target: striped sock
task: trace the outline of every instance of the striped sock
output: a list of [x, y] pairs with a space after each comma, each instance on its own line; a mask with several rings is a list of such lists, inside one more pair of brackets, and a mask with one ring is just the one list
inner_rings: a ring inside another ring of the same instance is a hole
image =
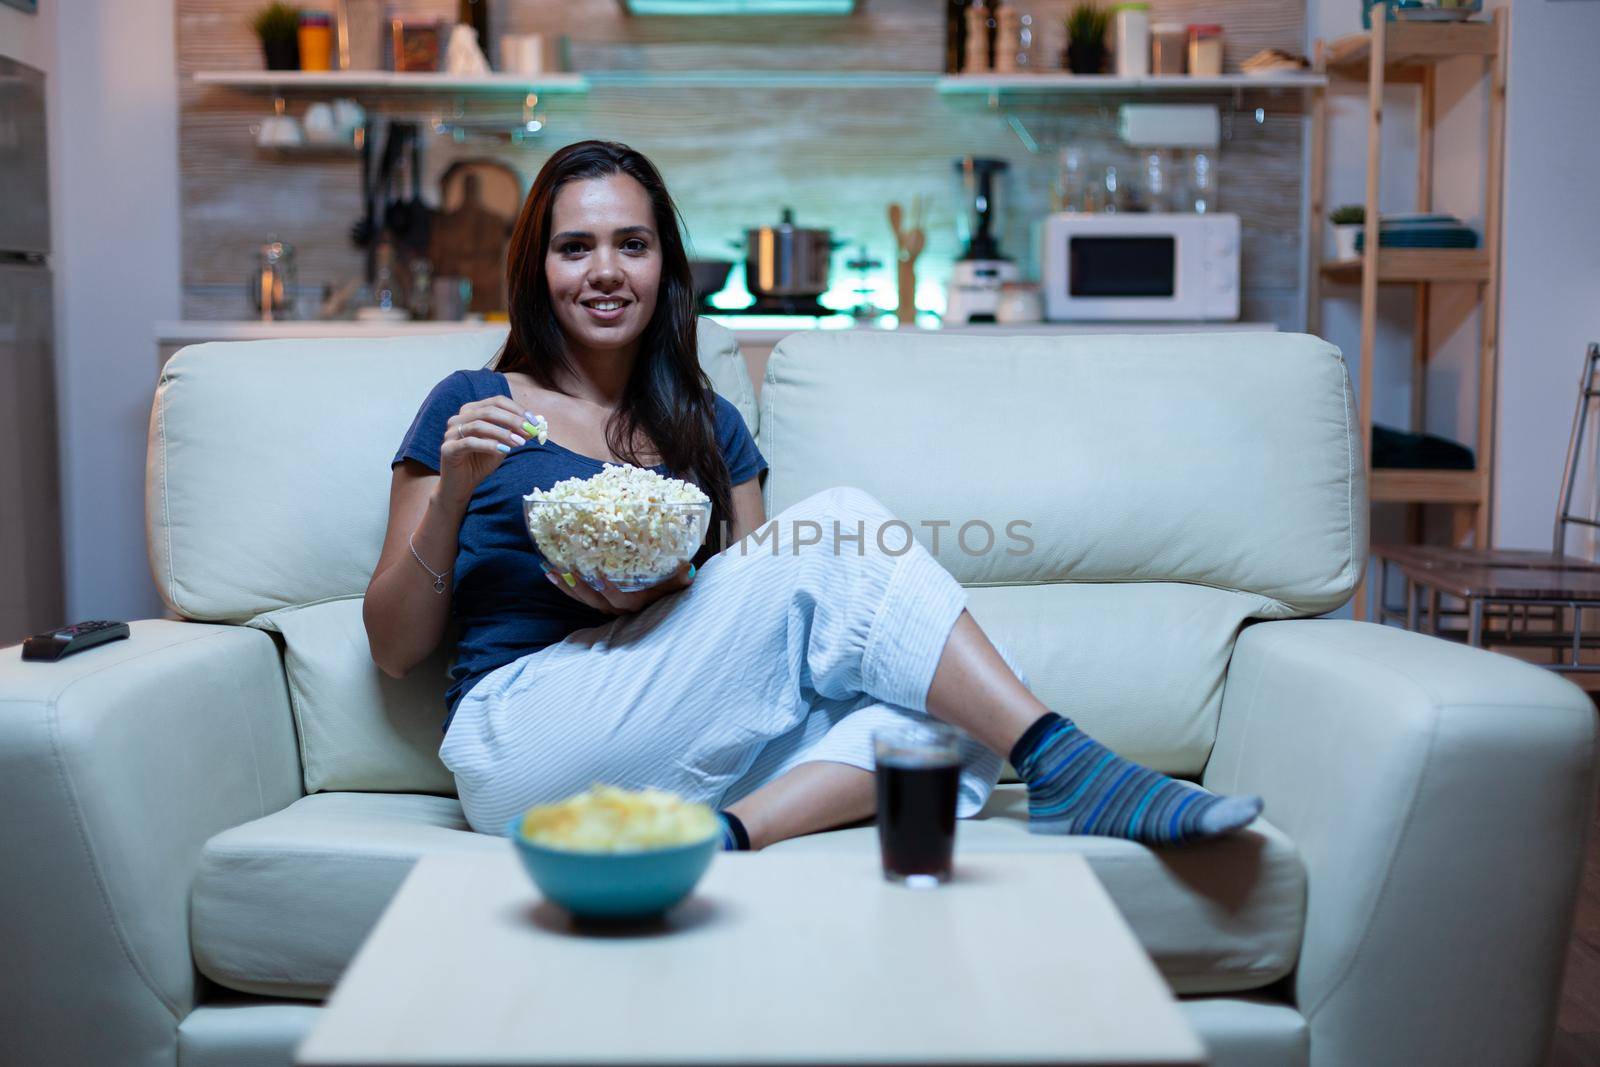
[[739, 818], [726, 810], [719, 810], [717, 813], [722, 823], [722, 850], [727, 851], [742, 851], [750, 849], [750, 842], [747, 830]]
[[1031, 832], [1043, 834], [1083, 834], [1126, 838], [1149, 844], [1176, 844], [1223, 835], [1249, 824], [1263, 808], [1258, 796], [1218, 796], [1194, 785], [1171, 778], [1116, 755], [1082, 731], [1070, 720], [1050, 712], [1032, 724], [1010, 753], [1010, 760], [1028, 786]]

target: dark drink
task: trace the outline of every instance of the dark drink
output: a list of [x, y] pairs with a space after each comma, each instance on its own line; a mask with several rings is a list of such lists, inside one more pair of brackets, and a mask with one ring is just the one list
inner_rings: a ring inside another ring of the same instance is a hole
[[931, 886], [947, 880], [951, 876], [960, 767], [958, 735], [947, 727], [914, 725], [875, 735], [878, 825], [884, 877], [913, 886]]

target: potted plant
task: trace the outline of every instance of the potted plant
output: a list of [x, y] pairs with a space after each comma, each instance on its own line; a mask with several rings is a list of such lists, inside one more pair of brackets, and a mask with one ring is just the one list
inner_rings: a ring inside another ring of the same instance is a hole
[[1071, 10], [1065, 24], [1068, 41], [1066, 65], [1071, 72], [1078, 74], [1098, 74], [1104, 69], [1107, 55], [1105, 40], [1109, 24], [1109, 12], [1092, 3], [1080, 2]]
[[1350, 204], [1339, 207], [1329, 215], [1333, 226], [1335, 259], [1357, 259], [1356, 238], [1365, 225], [1365, 208], [1361, 205]]
[[254, 15], [252, 26], [261, 43], [267, 70], [298, 70], [300, 66], [298, 34], [301, 11], [299, 7], [277, 0]]

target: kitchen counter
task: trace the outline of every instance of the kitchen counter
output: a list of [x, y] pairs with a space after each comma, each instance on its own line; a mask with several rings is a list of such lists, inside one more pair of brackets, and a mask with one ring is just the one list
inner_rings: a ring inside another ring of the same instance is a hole
[[[264, 322], [249, 320], [187, 320], [155, 322], [157, 345], [178, 346], [206, 341], [301, 338], [413, 336], [481, 330], [506, 331], [506, 323], [482, 322], [430, 322], [375, 323], [347, 321], [292, 321]], [[987, 324], [912, 328], [930, 333], [1049, 335], [1120, 333], [1266, 332], [1277, 329], [1274, 323], [1234, 322], [1230, 323], [1120, 322], [1077, 322], [1006, 325]], [[879, 329], [883, 327], [859, 324], [847, 317], [712, 315], [706, 317], [732, 330], [740, 340], [769, 347], [788, 334], [809, 329]]]
[[[347, 321], [286, 321], [282, 322], [186, 320], [155, 322], [159, 369], [173, 353], [186, 345], [208, 341], [301, 338], [416, 336], [472, 331], [504, 333], [508, 327], [504, 322], [427, 322], [371, 323]], [[1075, 322], [1005, 325], [915, 326], [917, 332], [971, 335], [1010, 336], [1071, 335], [1122, 333], [1275, 332], [1275, 323], [1247, 322]], [[861, 324], [849, 317], [714, 315], [705, 316], [734, 332], [758, 396], [771, 352], [780, 339], [796, 332], [814, 329], [897, 329]]]

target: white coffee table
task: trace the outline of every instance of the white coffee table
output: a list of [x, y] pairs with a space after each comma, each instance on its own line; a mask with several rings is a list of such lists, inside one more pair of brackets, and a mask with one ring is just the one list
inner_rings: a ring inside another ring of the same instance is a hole
[[508, 1064], [628, 1067], [766, 1065], [1201, 1064], [1206, 1054], [1165, 984], [1083, 859], [1075, 855], [959, 854], [958, 880], [934, 890], [910, 890], [883, 882], [875, 855], [814, 853], [719, 854], [696, 894], [654, 929], [602, 934], [574, 929], [563, 912], [540, 898], [507, 844], [504, 854], [430, 856], [419, 861], [340, 981], [296, 1061], [303, 1067]]

